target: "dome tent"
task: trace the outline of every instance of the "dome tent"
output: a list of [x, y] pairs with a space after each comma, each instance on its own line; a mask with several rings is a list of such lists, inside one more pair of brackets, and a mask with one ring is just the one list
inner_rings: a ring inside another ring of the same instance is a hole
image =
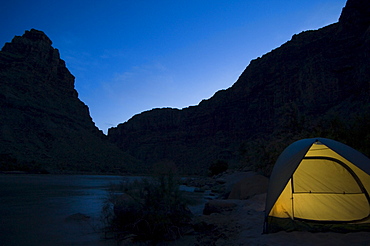
[[312, 138], [297, 141], [286, 148], [277, 159], [270, 178], [269, 186], [266, 200], [264, 233], [276, 232], [282, 230], [335, 231], [370, 230], [370, 159], [347, 145], [333, 140], [322, 138]]

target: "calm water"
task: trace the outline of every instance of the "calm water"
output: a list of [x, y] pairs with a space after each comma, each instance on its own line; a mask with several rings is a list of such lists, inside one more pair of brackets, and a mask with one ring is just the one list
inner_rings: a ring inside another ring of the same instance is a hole
[[[96, 229], [99, 225], [99, 218], [102, 204], [107, 194], [107, 188], [109, 184], [122, 182], [125, 179], [132, 179], [135, 177], [83, 175], [0, 175], [0, 246], [6, 246], [15, 245], [20, 246], [25, 245], [29, 246], [36, 245], [115, 245], [111, 240], [103, 240], [101, 234]], [[81, 213], [92, 217], [86, 221], [70, 221], [66, 220], [67, 217], [77, 213]]]

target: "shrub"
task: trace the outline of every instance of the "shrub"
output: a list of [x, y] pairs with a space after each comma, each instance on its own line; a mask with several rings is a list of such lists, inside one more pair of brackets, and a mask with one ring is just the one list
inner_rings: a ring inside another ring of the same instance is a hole
[[122, 183], [120, 187], [111, 192], [103, 208], [103, 217], [109, 231], [113, 232], [116, 239], [119, 240], [126, 235], [133, 235], [140, 240], [150, 240], [154, 241], [167, 240], [174, 240], [182, 235], [182, 230], [190, 221], [191, 217], [191, 213], [187, 208], [188, 202], [179, 188], [179, 181], [171, 174], [161, 175], [155, 178], [138, 180], [134, 182], [126, 183]]

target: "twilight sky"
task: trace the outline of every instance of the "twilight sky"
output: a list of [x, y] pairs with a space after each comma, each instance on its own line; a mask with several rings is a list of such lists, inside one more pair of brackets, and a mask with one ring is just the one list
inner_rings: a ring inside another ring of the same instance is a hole
[[278, 47], [302, 31], [316, 29], [338, 21], [342, 9], [347, 0], [103, 0], [99, 1], [93, 0], [13, 0], [2, 3], [0, 11], [0, 47], [17, 35], [23, 35], [24, 31], [33, 28], [43, 31], [53, 42], [53, 47], [58, 49], [69, 70], [76, 77], [75, 86], [81, 100], [89, 106], [90, 114], [97, 126], [106, 133], [107, 129], [128, 120], [134, 115], [153, 108], [171, 107], [182, 108], [198, 104], [201, 100], [210, 98], [216, 91], [230, 87], [238, 78], [250, 61]]

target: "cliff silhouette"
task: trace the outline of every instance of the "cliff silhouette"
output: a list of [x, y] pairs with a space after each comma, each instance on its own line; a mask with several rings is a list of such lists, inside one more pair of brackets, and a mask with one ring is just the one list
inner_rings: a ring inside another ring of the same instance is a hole
[[78, 94], [74, 87], [74, 77], [66, 67], [65, 62], [59, 58], [59, 50], [52, 48], [52, 41], [41, 31], [33, 29], [20, 36], [15, 36], [11, 43], [6, 43], [0, 52], [0, 171], [7, 171], [20, 170], [30, 172], [111, 172], [127, 171], [137, 163], [134, 158], [128, 156], [107, 140], [106, 136], [96, 127], [90, 116], [88, 107], [78, 99]]
[[230, 88], [216, 92], [213, 97], [194, 106], [183, 109], [164, 108], [150, 110], [134, 116], [128, 121], [110, 129], [107, 137], [96, 127], [90, 116], [88, 107], [78, 99], [78, 94], [74, 87], [74, 77], [68, 70], [57, 49], [53, 49], [51, 40], [42, 32], [33, 29], [5, 44], [0, 53], [0, 171], [22, 170], [34, 172], [114, 172], [151, 171], [153, 166], [175, 165], [180, 172], [191, 174], [204, 174], [212, 163], [228, 163], [229, 167], [259, 170], [268, 174], [277, 157], [286, 146], [299, 139], [310, 137], [325, 137], [340, 141], [366, 154], [370, 155], [370, 12], [370, 2], [365, 0], [348, 0], [337, 23], [315, 30], [309, 30], [293, 36], [291, 40], [261, 57], [251, 61], [239, 78]]
[[332, 24], [317, 30], [306, 31], [293, 36], [291, 40], [261, 57], [251, 61], [234, 85], [228, 89], [219, 91], [211, 98], [203, 101], [198, 105], [180, 110], [171, 108], [155, 109], [136, 115], [126, 122], [109, 129], [107, 137], [124, 151], [150, 165], [155, 165], [163, 161], [172, 162], [181, 170], [187, 173], [204, 173], [212, 162], [219, 160], [227, 161], [230, 167], [260, 170], [268, 174], [277, 157], [286, 146], [299, 139], [309, 137], [328, 137], [345, 143], [369, 155], [370, 151], [370, 132], [369, 128], [370, 112], [369, 96], [370, 80], [370, 2], [363, 0], [348, 0], [337, 23]]

